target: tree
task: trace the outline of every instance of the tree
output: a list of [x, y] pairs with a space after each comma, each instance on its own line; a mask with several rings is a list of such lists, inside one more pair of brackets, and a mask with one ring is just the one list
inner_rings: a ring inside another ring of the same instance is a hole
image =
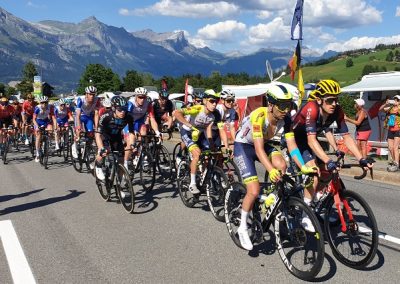
[[352, 96], [348, 94], [343, 94], [338, 97], [339, 99], [339, 103], [343, 110], [346, 115], [350, 117], [355, 117], [356, 111], [354, 107], [354, 96]]
[[394, 58], [394, 56], [393, 51], [390, 51], [387, 55], [386, 57], [386, 61], [392, 62]]
[[126, 75], [123, 79], [123, 90], [133, 92], [135, 88], [139, 87], [143, 85], [143, 81], [141, 76], [139, 75], [137, 71], [133, 70], [128, 70], [127, 72], [126, 70]]
[[80, 79], [78, 90], [77, 90], [79, 94], [84, 94], [84, 91], [87, 86], [92, 85], [96, 87], [99, 93], [107, 91], [119, 91], [121, 86], [119, 78], [111, 69], [112, 68], [107, 68], [100, 64], [88, 64], [86, 68]]
[[2, 83], [0, 83], [0, 94], [5, 94], [5, 85]]
[[354, 64], [352, 59], [350, 57], [348, 60], [347, 58], [346, 65], [347, 69], [348, 68], [353, 66]]
[[14, 96], [17, 92], [18, 91], [14, 88], [10, 86], [7, 86], [7, 87], [5, 91], [5, 96], [9, 98], [12, 96]]
[[17, 90], [21, 92], [21, 94], [25, 95], [29, 93], [33, 92], [33, 82], [24, 80], [22, 81], [16, 85], [17, 89]]
[[33, 83], [34, 77], [38, 75], [38, 73], [34, 64], [30, 61], [24, 66], [24, 67], [22, 71], [23, 79], [21, 80], [26, 81], [28, 81]]

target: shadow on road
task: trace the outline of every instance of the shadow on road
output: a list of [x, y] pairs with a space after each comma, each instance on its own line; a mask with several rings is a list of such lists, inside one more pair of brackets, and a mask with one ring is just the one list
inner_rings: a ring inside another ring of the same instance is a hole
[[25, 197], [30, 195], [33, 194], [43, 191], [46, 188], [40, 188], [42, 189], [38, 189], [30, 191], [29, 191], [22, 193], [10, 195], [6, 195], [0, 196], [0, 202], [3, 202], [11, 200], [17, 198]]
[[86, 191], [69, 190], [69, 193], [63, 196], [49, 198], [33, 202], [23, 204], [10, 207], [6, 208], [2, 211], [2, 215], [8, 214], [11, 213], [24, 211], [36, 208], [42, 207], [55, 203], [75, 198], [84, 193]]

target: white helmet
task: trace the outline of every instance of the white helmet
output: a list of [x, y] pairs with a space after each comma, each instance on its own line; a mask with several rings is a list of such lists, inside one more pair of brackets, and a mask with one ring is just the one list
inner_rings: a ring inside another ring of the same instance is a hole
[[48, 97], [46, 96], [39, 96], [37, 99], [37, 100], [39, 103], [48, 102]]
[[23, 104], [25, 100], [23, 99], [19, 99], [19, 103], [22, 104]]
[[107, 98], [106, 98], [102, 101], [102, 105], [107, 108], [110, 108], [111, 106], [111, 100]]
[[220, 94], [221, 94], [221, 99], [235, 99], [235, 95], [231, 90], [227, 89], [223, 90], [222, 90]]
[[97, 93], [97, 88], [94, 86], [89, 86], [85, 88], [85, 93], [89, 93], [91, 94], [95, 93], [93, 94]]
[[58, 105], [66, 104], [66, 100], [64, 98], [60, 98], [58, 102]]
[[139, 87], [135, 89], [134, 92], [136, 96], [143, 96], [143, 95], [147, 96], [148, 92], [146, 91], [148, 90], [143, 87]]
[[187, 88], [187, 94], [189, 95], [193, 95], [194, 91], [193, 87], [190, 85], [188, 85]]

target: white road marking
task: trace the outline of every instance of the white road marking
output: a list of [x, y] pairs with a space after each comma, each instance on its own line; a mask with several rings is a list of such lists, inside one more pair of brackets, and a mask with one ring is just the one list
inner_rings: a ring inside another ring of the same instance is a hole
[[3, 244], [4, 249], [14, 283], [17, 284], [22, 283], [27, 284], [31, 284], [36, 283], [30, 267], [24, 253], [13, 226], [11, 220], [0, 221], [0, 237]]
[[[398, 238], [388, 235], [385, 233], [379, 232], [378, 234], [379, 238], [380, 238], [387, 241], [400, 245], [400, 238]], [[360, 226], [359, 229], [360, 232], [365, 233], [370, 233], [371, 231], [370, 229], [363, 227]]]

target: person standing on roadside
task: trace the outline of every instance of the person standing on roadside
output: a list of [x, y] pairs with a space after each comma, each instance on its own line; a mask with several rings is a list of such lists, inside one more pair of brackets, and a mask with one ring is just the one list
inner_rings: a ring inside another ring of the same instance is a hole
[[357, 145], [361, 152], [364, 159], [367, 158], [367, 146], [369, 138], [371, 134], [371, 127], [369, 121], [367, 112], [364, 107], [365, 103], [364, 99], [358, 98], [360, 99], [355, 99], [354, 107], [357, 112], [354, 120], [350, 118], [345, 115], [345, 121], [354, 124], [356, 127], [356, 137]]

